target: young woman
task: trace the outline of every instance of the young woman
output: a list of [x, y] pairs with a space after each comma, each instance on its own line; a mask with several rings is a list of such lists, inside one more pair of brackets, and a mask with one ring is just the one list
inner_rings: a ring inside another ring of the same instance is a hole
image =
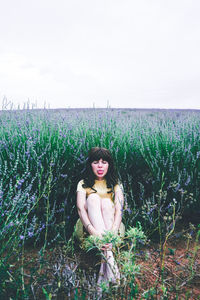
[[[77, 190], [77, 208], [80, 219], [87, 232], [91, 235], [102, 237], [106, 230], [112, 231], [116, 233], [120, 232], [122, 235], [124, 230], [124, 226], [121, 222], [122, 218], [122, 212], [124, 199], [123, 194], [122, 187], [119, 183], [110, 151], [104, 148], [96, 147], [91, 149], [88, 156], [84, 178], [78, 183]], [[117, 265], [116, 265], [112, 251], [112, 243], [103, 245], [102, 250], [108, 262], [102, 262], [101, 264], [98, 282], [99, 283], [105, 280], [115, 282], [120, 279], [120, 274]]]

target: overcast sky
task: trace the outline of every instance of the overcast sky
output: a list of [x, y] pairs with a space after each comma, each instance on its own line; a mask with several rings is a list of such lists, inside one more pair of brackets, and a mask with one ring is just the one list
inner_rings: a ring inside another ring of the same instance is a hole
[[16, 106], [25, 102], [37, 103], [37, 107], [49, 106], [53, 108], [60, 107], [92, 107], [94, 102], [96, 107], [106, 107], [108, 102], [111, 107], [152, 108], [195, 108], [200, 109], [200, 0], [71, 0], [7, 0], [0, 3], [0, 104], [4, 96]]

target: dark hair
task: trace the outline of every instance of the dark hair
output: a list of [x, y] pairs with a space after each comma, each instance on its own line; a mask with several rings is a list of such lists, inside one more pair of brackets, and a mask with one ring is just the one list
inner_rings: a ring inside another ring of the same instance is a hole
[[[85, 188], [89, 187], [92, 188], [95, 182], [95, 176], [92, 170], [91, 164], [93, 161], [97, 161], [101, 159], [107, 161], [109, 164], [108, 171], [105, 177], [107, 185], [107, 188], [111, 188], [111, 193], [114, 189], [114, 187], [118, 182], [118, 177], [115, 168], [113, 159], [111, 154], [109, 150], [105, 148], [99, 147], [93, 147], [89, 152], [86, 164], [86, 168], [84, 174], [84, 182], [83, 187]], [[95, 188], [94, 191], [96, 191]]]

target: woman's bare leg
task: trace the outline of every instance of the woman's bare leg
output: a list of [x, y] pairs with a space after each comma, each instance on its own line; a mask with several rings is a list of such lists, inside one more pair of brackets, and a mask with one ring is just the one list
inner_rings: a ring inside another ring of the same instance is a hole
[[[106, 229], [107, 230], [111, 230], [114, 220], [114, 205], [112, 201], [108, 198], [103, 198], [105, 199], [101, 199], [101, 205], [102, 213]], [[103, 252], [108, 262], [106, 270], [106, 276], [108, 280], [116, 281], [116, 279], [120, 280], [120, 275], [119, 270], [116, 263], [114, 258], [113, 253], [111, 250], [108, 250]]]
[[102, 214], [101, 205], [101, 198], [96, 194], [92, 194], [88, 196], [87, 201], [87, 208], [88, 216], [92, 225], [94, 226], [94, 228], [102, 234], [103, 234], [106, 229], [106, 228]]
[[[87, 199], [87, 206], [88, 216], [92, 224], [96, 230], [103, 234], [105, 230], [110, 230], [112, 226], [114, 219], [114, 206], [110, 199], [108, 198], [101, 199], [97, 194], [91, 194]], [[111, 250], [102, 251], [107, 261], [108, 262], [102, 261], [99, 274], [98, 283], [99, 283], [106, 280], [110, 280], [115, 281], [120, 278], [120, 276], [118, 268], [114, 259], [114, 258], [113, 254]]]
[[107, 230], [111, 230], [114, 220], [114, 203], [110, 200], [112, 199], [107, 198], [103, 198], [102, 200], [101, 198], [101, 209], [102, 215], [106, 229]]

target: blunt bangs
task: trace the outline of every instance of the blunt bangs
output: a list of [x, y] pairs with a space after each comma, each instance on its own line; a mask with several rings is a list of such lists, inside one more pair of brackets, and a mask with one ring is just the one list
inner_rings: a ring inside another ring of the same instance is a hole
[[89, 153], [89, 163], [92, 163], [93, 161], [97, 161], [101, 159], [108, 162], [109, 164], [112, 160], [112, 158], [110, 153], [108, 149], [97, 147], [95, 147], [91, 149]]

